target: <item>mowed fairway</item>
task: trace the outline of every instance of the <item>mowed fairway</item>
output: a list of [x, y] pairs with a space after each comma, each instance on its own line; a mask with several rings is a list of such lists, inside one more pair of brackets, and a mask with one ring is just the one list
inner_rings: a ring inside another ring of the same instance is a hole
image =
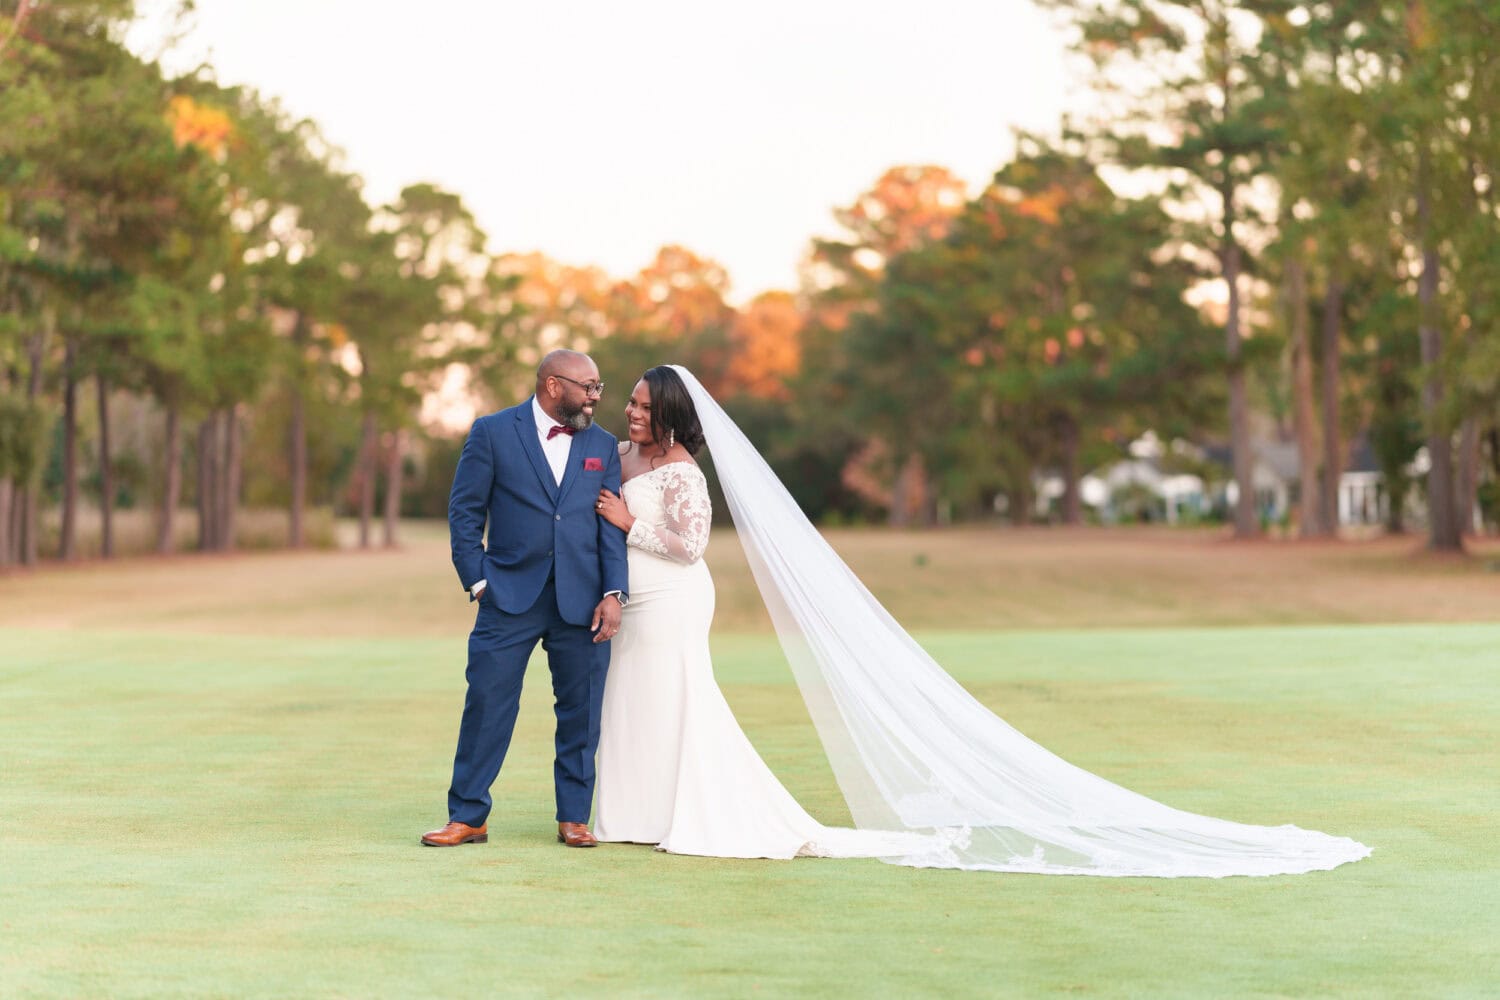
[[[1309, 826], [1371, 844], [1373, 858], [1326, 873], [1264, 879], [1103, 879], [910, 870], [871, 861], [744, 862], [672, 857], [631, 845], [567, 851], [553, 840], [550, 713], [546, 668], [536, 660], [486, 846], [423, 850], [416, 837], [440, 823], [459, 710], [468, 607], [449, 566], [441, 527], [413, 526], [403, 550], [96, 563], [0, 578], [0, 996], [222, 997], [617, 996], [1497, 996], [1500, 979], [1500, 579], [1489, 552], [1459, 563], [1414, 556], [1412, 540], [1337, 546], [1233, 545], [1206, 534], [974, 531], [834, 533], [834, 544], [943, 665], [1004, 719], [1073, 762], [1179, 807], [1244, 821]], [[794, 793], [825, 822], [848, 817], [730, 534], [709, 547], [721, 594], [717, 673], [751, 738]]]

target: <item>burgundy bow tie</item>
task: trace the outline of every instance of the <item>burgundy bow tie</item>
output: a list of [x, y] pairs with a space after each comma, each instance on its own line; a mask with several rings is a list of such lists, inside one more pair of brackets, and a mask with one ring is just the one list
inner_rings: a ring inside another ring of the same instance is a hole
[[547, 437], [549, 441], [559, 434], [564, 434], [571, 437], [576, 433], [576, 429], [572, 427], [564, 425], [554, 425], [548, 430]]

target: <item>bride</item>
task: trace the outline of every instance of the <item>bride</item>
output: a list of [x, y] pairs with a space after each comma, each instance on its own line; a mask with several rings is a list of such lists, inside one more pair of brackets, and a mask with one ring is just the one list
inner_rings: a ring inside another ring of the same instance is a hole
[[[653, 844], [668, 852], [722, 857], [869, 856], [912, 866], [1103, 876], [1207, 876], [1288, 874], [1331, 868], [1370, 854], [1362, 843], [1290, 826], [1252, 826], [1183, 812], [1133, 793], [1065, 762], [1015, 731], [966, 692], [904, 632], [828, 546], [743, 435], [690, 372], [678, 366], [657, 366], [643, 374], [626, 406], [630, 440], [621, 446], [622, 494], [599, 493], [598, 514], [627, 533], [631, 598], [613, 646], [606, 682], [598, 759], [597, 839]], [[800, 807], [765, 765], [743, 733], [713, 678], [708, 637], [714, 606], [713, 581], [703, 560], [712, 516], [706, 481], [693, 457], [707, 442], [738, 534], [858, 830], [823, 827]]]
[[911, 853], [923, 849], [923, 837], [824, 828], [804, 811], [771, 773], [740, 728], [713, 677], [708, 635], [716, 601], [713, 580], [703, 559], [712, 517], [706, 480], [693, 457], [705, 439], [684, 381], [670, 367], [650, 368], [634, 388], [626, 407], [629, 440], [621, 445], [621, 497], [603, 489], [596, 506], [601, 516], [626, 532], [631, 596], [611, 648], [611, 667], [606, 676], [597, 769], [598, 802], [594, 835], [601, 841], [647, 843], [672, 853], [741, 858], [790, 858], [798, 855], [875, 856]]

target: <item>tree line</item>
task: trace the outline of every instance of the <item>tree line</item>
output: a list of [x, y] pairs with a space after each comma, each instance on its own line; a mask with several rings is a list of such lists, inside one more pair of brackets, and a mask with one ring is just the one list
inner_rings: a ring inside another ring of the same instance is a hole
[[[401, 513], [440, 514], [466, 412], [524, 398], [538, 356], [556, 345], [590, 350], [622, 400], [637, 372], [664, 360], [689, 364], [732, 411], [813, 517], [915, 523], [1033, 513], [1039, 473], [1061, 476], [1057, 520], [1082, 521], [1081, 477], [1143, 432], [1228, 445], [1239, 500], [1226, 515], [1241, 536], [1258, 533], [1251, 438], [1269, 433], [1295, 439], [1301, 463], [1298, 531], [1335, 534], [1337, 480], [1355, 440], [1369, 441], [1386, 480], [1392, 529], [1401, 529], [1410, 476], [1420, 475], [1431, 545], [1455, 549], [1481, 507], [1494, 520], [1500, 351], [1495, 350], [1494, 40], [1500, 13], [1454, 0], [1337, 3], [1040, 0], [1074, 27], [1077, 54], [1098, 84], [1097, 113], [1062, 123], [1053, 136], [1017, 135], [1015, 154], [978, 193], [941, 166], [896, 166], [834, 214], [837, 236], [811, 241], [797, 291], [769, 291], [735, 307], [724, 267], [675, 245], [625, 280], [535, 254], [495, 253], [458, 193], [419, 183], [379, 206], [317, 128], [249, 89], [220, 86], [207, 69], [171, 78], [122, 43], [135, 12], [126, 0], [0, 0], [0, 565], [76, 556], [81, 518], [97, 510], [101, 553], [112, 554], [116, 506], [151, 507], [156, 550], [172, 551], [187, 509], [201, 550], [232, 548], [244, 506], [283, 508], [287, 545], [307, 545], [310, 509], [358, 515], [360, 543], [394, 542]], [[600, 416], [618, 429], [611, 391]]]
[[1331, 536], [1336, 530], [1336, 488], [1353, 434], [1367, 437], [1391, 500], [1389, 527], [1400, 531], [1407, 489], [1419, 452], [1425, 456], [1422, 490], [1431, 548], [1454, 551], [1479, 519], [1495, 522], [1500, 451], [1495, 422], [1500, 369], [1496, 362], [1497, 163], [1500, 159], [1496, 47], [1500, 8], [1459, 0], [1351, 0], [1337, 3], [1270, 0], [1038, 0], [1068, 20], [1107, 100], [1107, 114], [1087, 129], [1094, 154], [1126, 170], [1160, 178], [1162, 197], [1212, 277], [1228, 289], [1222, 352], [1239, 501], [1233, 519], [1238, 536], [1256, 533], [1248, 466], [1252, 403], [1283, 419], [1297, 443], [1301, 464], [1300, 533]]

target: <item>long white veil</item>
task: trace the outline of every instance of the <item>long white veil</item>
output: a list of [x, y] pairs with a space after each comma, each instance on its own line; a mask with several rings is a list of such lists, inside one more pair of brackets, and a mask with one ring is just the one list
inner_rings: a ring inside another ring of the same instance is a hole
[[743, 548], [857, 828], [870, 830], [967, 831], [944, 839], [949, 848], [936, 854], [893, 860], [903, 864], [1030, 873], [1166, 877], [1288, 874], [1327, 869], [1368, 856], [1370, 849], [1353, 840], [1290, 826], [1267, 827], [1241, 824], [1173, 809], [1069, 764], [1019, 733], [966, 692], [896, 622], [823, 539], [748, 440], [688, 369], [673, 365], [690, 392]]

